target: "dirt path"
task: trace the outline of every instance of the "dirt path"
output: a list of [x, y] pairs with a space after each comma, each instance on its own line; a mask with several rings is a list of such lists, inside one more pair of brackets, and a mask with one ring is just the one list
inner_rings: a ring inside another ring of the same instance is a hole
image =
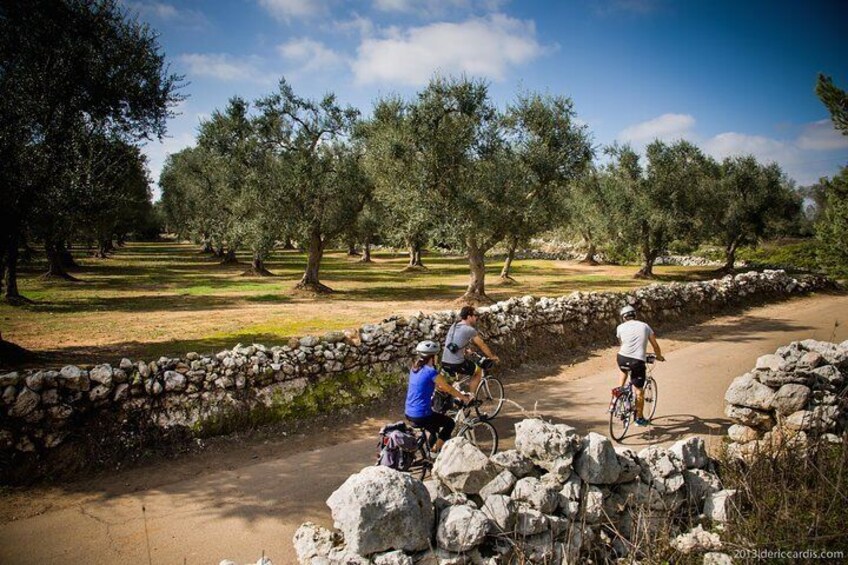
[[[330, 525], [329, 512], [323, 501], [350, 474], [373, 461], [375, 429], [395, 414], [378, 414], [349, 430], [328, 430], [322, 438], [298, 437], [252, 445], [235, 445], [222, 452], [195, 456], [58, 487], [3, 494], [0, 503], [3, 509], [0, 530], [0, 563], [216, 563], [225, 557], [241, 562], [255, 562], [263, 551], [278, 564], [295, 563], [291, 540], [296, 527], [306, 519]], [[669, 360], [654, 371], [659, 384], [659, 404], [653, 427], [632, 434], [624, 443], [636, 447], [650, 443], [667, 443], [692, 434], [711, 436], [714, 443], [728, 424], [723, 414], [723, 394], [731, 379], [751, 368], [756, 357], [792, 340], [811, 338], [840, 341], [848, 339], [848, 296], [821, 295], [753, 309], [742, 315], [724, 317], [659, 338]], [[575, 425], [583, 432], [592, 430], [606, 433], [608, 391], [614, 382], [614, 349], [604, 349], [570, 366], [526, 366], [520, 370], [538, 377], [506, 386], [508, 395], [530, 412]], [[506, 448], [512, 444], [512, 424], [524, 416], [514, 407], [496, 420]], [[344, 441], [340, 445], [328, 446], [332, 441]]]

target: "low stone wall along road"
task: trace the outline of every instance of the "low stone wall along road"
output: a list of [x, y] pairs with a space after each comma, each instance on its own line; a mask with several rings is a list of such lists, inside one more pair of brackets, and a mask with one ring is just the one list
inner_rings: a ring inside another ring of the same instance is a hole
[[[255, 562], [263, 552], [277, 563], [297, 562], [291, 540], [297, 527], [306, 520], [331, 528], [325, 500], [347, 477], [373, 462], [377, 431], [384, 422], [402, 417], [400, 405], [394, 412], [380, 413], [349, 429], [325, 429], [314, 437], [289, 437], [267, 442], [233, 441], [225, 448], [143, 468], [107, 473], [76, 482], [25, 490], [5, 490], [0, 497], [0, 563], [148, 563], [148, 550], [153, 563], [218, 563], [224, 556], [240, 563]], [[652, 443], [664, 445], [697, 434], [714, 444], [733, 422], [725, 414], [725, 393], [733, 379], [751, 369], [757, 359], [791, 342], [810, 338], [838, 343], [848, 339], [848, 296], [833, 294], [820, 294], [760, 307], [659, 336], [668, 361], [656, 365], [655, 373], [659, 386], [659, 405], [653, 426], [644, 431], [635, 428], [623, 443], [637, 451]], [[514, 423], [534, 414], [551, 421], [573, 424], [581, 435], [593, 431], [606, 434], [609, 391], [616, 383], [615, 348], [604, 348], [569, 366], [552, 366], [543, 359], [528, 360], [518, 371], [504, 373], [508, 396], [526, 409], [524, 414], [511, 405], [496, 419], [504, 450], [513, 446]]]

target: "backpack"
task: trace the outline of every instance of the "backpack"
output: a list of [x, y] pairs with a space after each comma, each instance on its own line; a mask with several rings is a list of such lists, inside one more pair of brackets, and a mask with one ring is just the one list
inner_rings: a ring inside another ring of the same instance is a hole
[[384, 426], [380, 431], [379, 454], [377, 464], [401, 471], [407, 471], [415, 458], [415, 453], [418, 448], [418, 438], [404, 422], [397, 422]]

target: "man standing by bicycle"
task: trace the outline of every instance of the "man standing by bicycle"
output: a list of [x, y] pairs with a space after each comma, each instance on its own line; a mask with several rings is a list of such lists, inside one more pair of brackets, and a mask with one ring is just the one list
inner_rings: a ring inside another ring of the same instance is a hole
[[621, 373], [619, 389], [625, 386], [628, 374], [636, 392], [636, 417], [635, 422], [637, 426], [647, 426], [651, 422], [644, 418], [644, 394], [643, 389], [646, 379], [647, 344], [650, 342], [657, 360], [664, 361], [661, 350], [654, 333], [650, 326], [644, 322], [637, 320], [637, 313], [634, 307], [627, 305], [620, 310], [620, 315], [623, 320], [617, 327], [616, 333], [621, 345], [620, 349], [617, 355], [617, 363]]
[[460, 320], [453, 324], [447, 333], [444, 351], [442, 355], [442, 369], [452, 376], [463, 375], [472, 376], [469, 385], [469, 392], [475, 394], [482, 377], [482, 369], [472, 361], [465, 358], [466, 349], [472, 344], [479, 348], [486, 356], [495, 362], [500, 361], [479, 335], [476, 328], [477, 314], [473, 306], [463, 306], [459, 314]]

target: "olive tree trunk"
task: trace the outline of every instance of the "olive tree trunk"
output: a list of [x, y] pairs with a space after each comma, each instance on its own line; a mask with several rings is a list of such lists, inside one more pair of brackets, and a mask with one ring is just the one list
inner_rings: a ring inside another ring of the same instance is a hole
[[516, 282], [511, 275], [511, 268], [517, 246], [517, 238], [512, 237], [509, 241], [508, 250], [500, 276], [501, 282], [507, 284]]
[[479, 246], [475, 237], [469, 236], [466, 241], [468, 250], [467, 255], [470, 270], [469, 283], [465, 293], [459, 301], [474, 305], [483, 304], [489, 304], [493, 302], [486, 294], [485, 289], [485, 249]]
[[320, 229], [313, 228], [309, 236], [307, 262], [307, 266], [302, 278], [295, 288], [320, 293], [328, 293], [333, 292], [332, 289], [321, 283], [319, 279], [320, 265], [323, 255], [324, 243]]

